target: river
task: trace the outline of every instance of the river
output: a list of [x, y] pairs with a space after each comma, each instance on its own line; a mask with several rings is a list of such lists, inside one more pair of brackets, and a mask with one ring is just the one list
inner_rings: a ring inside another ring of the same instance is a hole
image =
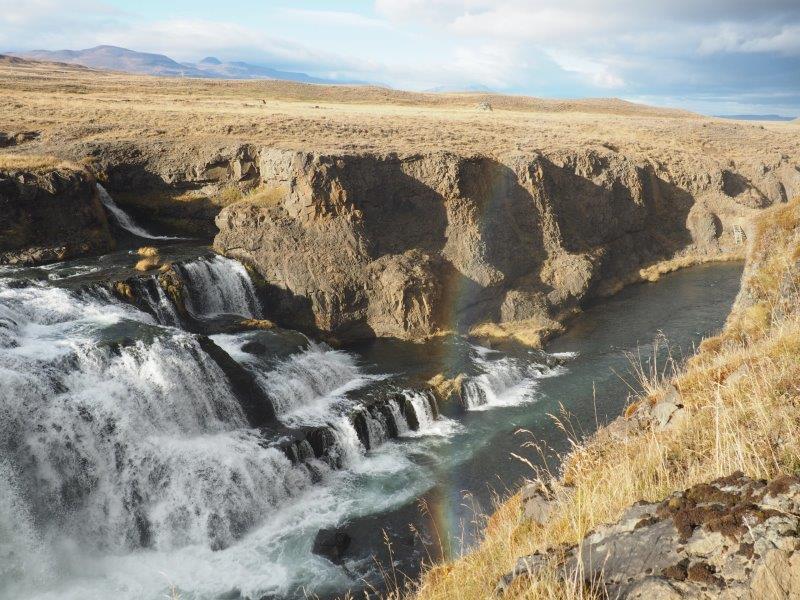
[[[544, 352], [485, 348], [456, 335], [421, 344], [381, 340], [338, 351], [290, 330], [248, 331], [235, 327], [238, 317], [266, 318], [246, 269], [191, 242], [162, 241], [162, 255], [177, 261], [192, 322], [178, 312], [151, 277], [140, 280], [138, 308], [117, 298], [103, 282], [131, 276], [134, 257], [125, 249], [105, 257], [77, 260], [35, 269], [4, 269], [0, 276], [0, 598], [155, 600], [173, 592], [185, 599], [332, 597], [349, 589], [383, 585], [385, 570], [415, 575], [423, 558], [457, 554], [480, 536], [475, 517], [490, 510], [494, 494], [512, 490], [533, 471], [513, 454], [541, 466], [541, 455], [522, 443], [533, 440], [543, 447], [553, 469], [570, 442], [551, 415], [563, 415], [580, 437], [620, 413], [633, 386], [629, 357], [665, 364], [666, 356], [685, 357], [703, 337], [721, 328], [738, 288], [742, 265], [714, 264], [683, 270], [652, 284], [635, 285], [586, 309]], [[418, 383], [436, 373], [466, 374], [464, 405], [438, 406]], [[320, 529], [345, 531], [352, 540], [339, 565], [311, 552]]]

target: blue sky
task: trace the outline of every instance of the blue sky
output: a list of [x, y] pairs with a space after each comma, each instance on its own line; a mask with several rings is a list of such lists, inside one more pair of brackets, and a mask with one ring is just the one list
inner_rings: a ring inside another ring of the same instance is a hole
[[243, 60], [324, 77], [373, 81], [405, 89], [423, 90], [442, 86], [455, 89], [479, 84], [500, 92], [556, 97], [615, 96], [653, 104], [683, 107], [710, 114], [765, 113], [800, 116], [800, 0], [432, 0], [270, 1], [241, 0], [225, 2], [205, 0], [160, 2], [155, 0], [0, 0], [0, 51], [76, 49], [109, 43], [137, 50], [164, 53], [177, 60], [196, 61], [209, 54], [230, 60]]

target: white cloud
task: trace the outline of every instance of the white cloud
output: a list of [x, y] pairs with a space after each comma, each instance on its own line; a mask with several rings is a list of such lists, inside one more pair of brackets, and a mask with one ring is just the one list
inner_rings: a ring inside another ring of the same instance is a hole
[[726, 24], [721, 25], [702, 40], [699, 45], [698, 50], [704, 54], [741, 52], [742, 53], [775, 53], [790, 56], [800, 56], [800, 24], [756, 26], [746, 26], [739, 24]]
[[606, 0], [374, 0], [374, 12], [286, 0], [261, 4], [256, 0], [245, 0], [242, 9], [223, 18], [203, 17], [185, 0], [170, 5], [170, 18], [149, 17], [121, 10], [100, 0], [0, 0], [0, 50], [84, 48], [100, 44], [113, 44], [138, 50], [163, 53], [178, 60], [195, 60], [210, 54], [319, 75], [374, 81], [411, 89], [482, 84], [497, 90], [562, 95], [650, 95], [679, 98], [688, 93], [744, 93], [760, 88], [773, 94], [785, 91], [800, 105], [800, 93], [792, 76], [800, 70], [800, 0]]
[[307, 23], [314, 23], [347, 27], [385, 29], [391, 27], [387, 21], [380, 19], [368, 17], [358, 13], [343, 11], [302, 9], [294, 8], [290, 8], [283, 11], [288, 15], [302, 20]]
[[619, 74], [615, 73], [612, 65], [590, 58], [566, 52], [553, 50], [548, 53], [551, 58], [564, 70], [571, 73], [575, 73], [587, 79], [594, 85], [600, 88], [605, 88], [610, 89], [623, 87], [625, 83], [624, 79]]

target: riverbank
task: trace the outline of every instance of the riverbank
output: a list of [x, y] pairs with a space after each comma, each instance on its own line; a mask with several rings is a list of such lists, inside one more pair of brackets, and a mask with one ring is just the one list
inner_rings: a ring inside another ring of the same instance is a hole
[[[521, 495], [512, 496], [488, 521], [483, 541], [476, 550], [455, 561], [433, 567], [427, 572], [414, 596], [419, 600], [489, 597], [520, 557], [544, 556], [546, 566], [506, 580], [505, 598], [588, 598], [598, 596], [603, 584], [584, 582], [584, 575], [562, 570], [559, 560], [603, 523], [614, 523], [636, 501], [658, 502], [672, 492], [740, 472], [755, 479], [771, 479], [795, 472], [800, 456], [800, 440], [797, 435], [800, 364], [800, 315], [797, 310], [800, 202], [796, 201], [768, 211], [758, 220], [739, 297], [722, 333], [703, 342], [697, 353], [674, 377], [662, 378], [658, 371], [642, 374], [646, 392], [632, 402], [623, 418], [584, 441], [577, 438], [559, 473], [553, 474], [548, 518], [537, 521], [523, 516]], [[663, 428], [641, 417], [670, 394], [676, 394], [683, 416]], [[691, 580], [685, 584], [652, 571], [646, 575], [663, 578], [671, 589], [694, 594]], [[760, 582], [746, 578], [734, 583], [746, 591]], [[760, 566], [757, 556], [748, 573], [757, 573]], [[790, 550], [781, 560], [791, 560]]]

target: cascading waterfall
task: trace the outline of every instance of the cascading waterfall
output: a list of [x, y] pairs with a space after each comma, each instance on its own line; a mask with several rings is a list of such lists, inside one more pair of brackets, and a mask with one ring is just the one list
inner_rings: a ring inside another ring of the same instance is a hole
[[261, 318], [262, 310], [254, 286], [246, 269], [240, 262], [221, 256], [207, 258], [201, 258], [175, 266], [186, 286], [187, 293], [186, 302], [188, 310], [197, 317], [213, 317], [224, 314], [233, 314], [249, 318]]
[[[235, 549], [246, 532], [260, 531], [271, 518], [280, 520], [296, 499], [305, 498], [341, 480], [403, 467], [401, 445], [385, 443], [398, 437], [425, 448], [429, 442], [420, 438], [446, 438], [463, 429], [454, 421], [441, 417], [429, 392], [398, 388], [389, 375], [368, 374], [352, 354], [278, 332], [252, 332], [211, 336], [218, 345], [181, 330], [181, 317], [154, 275], [128, 279], [137, 306], [117, 298], [109, 286], [92, 284], [73, 291], [42, 281], [13, 281], [0, 275], [0, 477], [0, 508], [13, 515], [13, 523], [0, 516], [0, 534], [16, 525], [13, 535], [0, 541], [0, 557], [14, 557], [0, 567], [0, 576], [21, 586], [20, 570], [44, 581], [52, 563], [49, 543], [63, 539], [90, 553], [133, 556], [145, 549], [160, 554]], [[262, 314], [250, 276], [241, 264], [223, 257], [204, 257], [176, 266], [188, 310], [201, 319], [223, 314], [257, 317]], [[281, 423], [266, 420], [264, 432], [251, 428], [250, 403], [267, 399]], [[246, 369], [259, 393], [243, 397], [230, 358]], [[280, 348], [278, 361], [268, 348]], [[497, 363], [486, 356], [486, 370]]]
[[[0, 280], [0, 388], [4, 391], [0, 409], [0, 451], [21, 476], [20, 482], [35, 522], [67, 534], [89, 547], [117, 549], [141, 547], [169, 548], [194, 543], [223, 548], [313, 481], [307, 469], [293, 465], [279, 449], [265, 446], [259, 433], [248, 429], [246, 419], [220, 368], [203, 352], [191, 334], [153, 329], [149, 316], [121, 303], [103, 303], [92, 297], [38, 285], [21, 288], [9, 287]], [[129, 345], [103, 341], [106, 328], [125, 325], [132, 329], [151, 328], [155, 331]]]
[[[260, 386], [272, 401], [279, 419], [287, 425], [325, 427], [332, 433], [331, 447], [327, 449], [328, 455], [335, 457], [334, 463], [352, 464], [367, 450], [375, 449], [391, 438], [409, 435], [426, 435], [436, 430], [437, 435], [451, 432], [452, 428], [434, 426], [450, 424], [448, 419], [439, 420], [430, 398], [424, 393], [409, 390], [393, 393], [367, 406], [349, 397], [350, 393], [389, 376], [363, 373], [352, 354], [330, 348], [324, 344], [309, 342], [307, 348], [274, 364], [265, 363], [259, 356], [243, 351], [242, 347], [252, 340], [249, 334], [233, 335], [213, 335], [214, 340], [241, 364], [253, 372]], [[297, 461], [303, 449], [294, 446], [289, 454]], [[414, 415], [407, 415], [401, 407], [401, 403], [411, 411]]]
[[533, 399], [533, 393], [536, 386], [536, 380], [542, 377], [557, 373], [557, 371], [545, 365], [526, 362], [511, 357], [491, 358], [491, 353], [483, 352], [475, 352], [473, 362], [483, 373], [466, 379], [462, 384], [462, 400], [467, 410], [483, 410], [491, 407], [516, 405]]
[[136, 295], [141, 301], [145, 303], [160, 324], [176, 327], [180, 327], [182, 323], [174, 304], [167, 296], [164, 290], [155, 276], [133, 278], [130, 283], [134, 290]]
[[161, 236], [152, 234], [134, 222], [133, 218], [119, 207], [104, 187], [98, 183], [96, 185], [99, 197], [101, 202], [114, 217], [120, 227], [138, 237], [156, 240], [171, 240], [186, 239], [182, 238], [169, 236]]
[[418, 424], [418, 431], [424, 431], [432, 427], [437, 417], [431, 404], [431, 400], [427, 395], [417, 391], [406, 391], [405, 396], [410, 402], [413, 407]]
[[285, 423], [324, 423], [331, 414], [326, 410], [331, 402], [342, 397], [346, 392], [356, 389], [375, 379], [362, 373], [353, 356], [345, 352], [333, 350], [322, 344], [318, 344], [311, 342], [305, 351], [295, 354], [275, 366], [272, 370], [258, 375], [258, 379], [264, 390], [273, 400], [276, 412]]
[[15, 472], [7, 461], [0, 459], [0, 596], [10, 598], [19, 596], [13, 589], [14, 585], [24, 584], [33, 581], [40, 581], [49, 579], [53, 570], [53, 561], [44, 542], [35, 527], [32, 516], [26, 503]]
[[393, 420], [396, 425], [398, 436], [402, 436], [408, 433], [410, 429], [408, 422], [397, 401], [389, 401], [387, 405], [392, 414]]

